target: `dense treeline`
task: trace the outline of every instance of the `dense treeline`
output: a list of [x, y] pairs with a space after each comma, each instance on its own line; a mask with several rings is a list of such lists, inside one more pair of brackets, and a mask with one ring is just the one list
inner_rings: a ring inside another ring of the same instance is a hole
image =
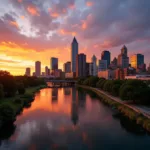
[[41, 78], [34, 77], [22, 76], [12, 76], [9, 72], [5, 71], [1, 71], [0, 69], [0, 99], [2, 99], [4, 97], [12, 97], [19, 93], [20, 94], [24, 94], [25, 92], [25, 88], [37, 86], [43, 84], [44, 84], [44, 80]]
[[120, 97], [123, 100], [131, 100], [135, 103], [148, 104], [150, 104], [150, 91], [149, 82], [147, 82], [139, 80], [107, 80], [103, 78], [93, 77], [90, 77], [86, 78], [80, 78], [77, 83], [83, 85], [95, 87], [107, 92], [114, 96]]
[[24, 108], [22, 107], [28, 107], [32, 101], [34, 92], [40, 88], [40, 85], [44, 85], [45, 83], [44, 79], [35, 77], [21, 76], [12, 76], [9, 72], [0, 70], [0, 127], [6, 123], [12, 122], [14, 121], [17, 114], [18, 113]]

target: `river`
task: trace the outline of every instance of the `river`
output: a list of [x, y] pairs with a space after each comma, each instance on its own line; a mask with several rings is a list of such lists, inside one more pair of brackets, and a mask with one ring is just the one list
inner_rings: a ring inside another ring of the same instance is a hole
[[85, 92], [84, 90], [74, 88], [70, 88], [46, 88], [36, 93], [34, 100], [29, 108], [25, 108], [21, 114], [17, 118], [14, 124], [4, 128], [0, 134], [0, 150], [113, 150], [150, 150], [150, 135], [140, 127], [126, 118], [121, 115], [116, 114], [115, 110], [114, 110], [100, 102], [100, 100], [92, 93]]

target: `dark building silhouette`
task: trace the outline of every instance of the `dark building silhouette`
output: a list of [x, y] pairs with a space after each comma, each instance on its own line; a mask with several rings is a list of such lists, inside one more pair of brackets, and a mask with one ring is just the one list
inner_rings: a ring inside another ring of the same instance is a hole
[[52, 70], [58, 70], [58, 58], [52, 57], [51, 56], [50, 65]]
[[103, 51], [101, 55], [101, 60], [107, 60], [107, 67], [109, 67], [111, 59], [111, 55], [109, 51]]
[[35, 64], [35, 76], [39, 77], [40, 75], [41, 77], [41, 62], [40, 61], [36, 61]]
[[65, 64], [64, 62], [63, 69], [65, 73], [70, 73], [71, 71], [71, 62], [66, 62]]
[[75, 37], [74, 38], [72, 42], [71, 53], [71, 63], [72, 67], [71, 65], [71, 70], [72, 72], [76, 72], [76, 57], [78, 54], [78, 43]]
[[86, 76], [89, 76], [90, 74], [90, 63], [86, 63]]
[[76, 58], [76, 77], [85, 77], [86, 75], [86, 55], [84, 54], [78, 54]]
[[121, 50], [121, 55], [120, 53], [118, 57], [118, 61], [117, 64], [118, 62], [118, 67], [123, 68], [128, 68], [129, 66], [129, 60], [127, 46], [126, 48], [125, 44]]

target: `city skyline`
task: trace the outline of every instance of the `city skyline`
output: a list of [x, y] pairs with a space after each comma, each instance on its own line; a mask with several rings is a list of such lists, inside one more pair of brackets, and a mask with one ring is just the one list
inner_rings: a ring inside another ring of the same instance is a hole
[[[129, 51], [128, 56], [139, 53], [145, 55], [145, 64], [149, 65], [150, 50], [149, 41], [149, 20], [143, 19], [147, 17], [147, 9], [149, 11], [150, 1], [146, 0], [144, 2], [135, 0], [131, 3], [128, 1], [124, 2], [120, 0], [119, 4], [114, 1], [108, 3], [103, 0], [101, 2], [98, 0], [87, 0], [83, 1], [77, 0], [68, 0], [64, 2], [60, 1], [57, 3], [46, 0], [42, 3], [38, 0], [24, 1], [26, 0], [6, 0], [4, 1], [0, 0], [1, 4], [0, 21], [0, 67], [2, 70], [6, 70], [14, 74], [24, 74], [24, 69], [29, 66], [33, 71], [35, 61], [42, 61], [42, 71], [44, 71], [45, 66], [49, 66], [49, 60], [51, 57], [55, 57], [59, 58], [59, 68], [63, 69], [64, 62], [71, 61], [70, 51], [71, 53], [70, 44], [75, 35], [80, 43], [79, 49], [80, 53], [85, 53], [87, 56], [87, 62], [89, 62], [94, 53], [100, 60], [102, 50], [109, 50], [111, 53], [111, 60], [120, 53], [121, 46], [126, 45]], [[126, 11], [133, 14], [135, 21], [132, 21], [133, 17], [130, 16]], [[107, 11], [108, 7], [110, 11]]]

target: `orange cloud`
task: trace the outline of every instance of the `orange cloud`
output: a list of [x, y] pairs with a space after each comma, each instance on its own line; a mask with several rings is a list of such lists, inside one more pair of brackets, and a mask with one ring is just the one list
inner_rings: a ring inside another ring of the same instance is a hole
[[40, 16], [40, 15], [36, 6], [29, 6], [28, 5], [27, 10], [31, 15], [36, 16]]
[[13, 27], [19, 28], [19, 27], [18, 23], [14, 21], [10, 21], [10, 25], [15, 26]]
[[83, 30], [87, 29], [87, 24], [84, 20], [82, 24], [82, 28]]
[[20, 18], [24, 20], [25, 18], [25, 16], [20, 16]]
[[19, 4], [20, 3], [24, 0], [18, 0]]
[[73, 31], [69, 31], [62, 29], [58, 32], [63, 35], [69, 35], [67, 34], [74, 36], [78, 35], [77, 34], [77, 32]]
[[50, 13], [51, 17], [56, 18], [60, 15], [57, 13], [51, 13], [51, 15]]
[[85, 3], [87, 4], [86, 5], [89, 7], [93, 6], [93, 2], [89, 1]]

